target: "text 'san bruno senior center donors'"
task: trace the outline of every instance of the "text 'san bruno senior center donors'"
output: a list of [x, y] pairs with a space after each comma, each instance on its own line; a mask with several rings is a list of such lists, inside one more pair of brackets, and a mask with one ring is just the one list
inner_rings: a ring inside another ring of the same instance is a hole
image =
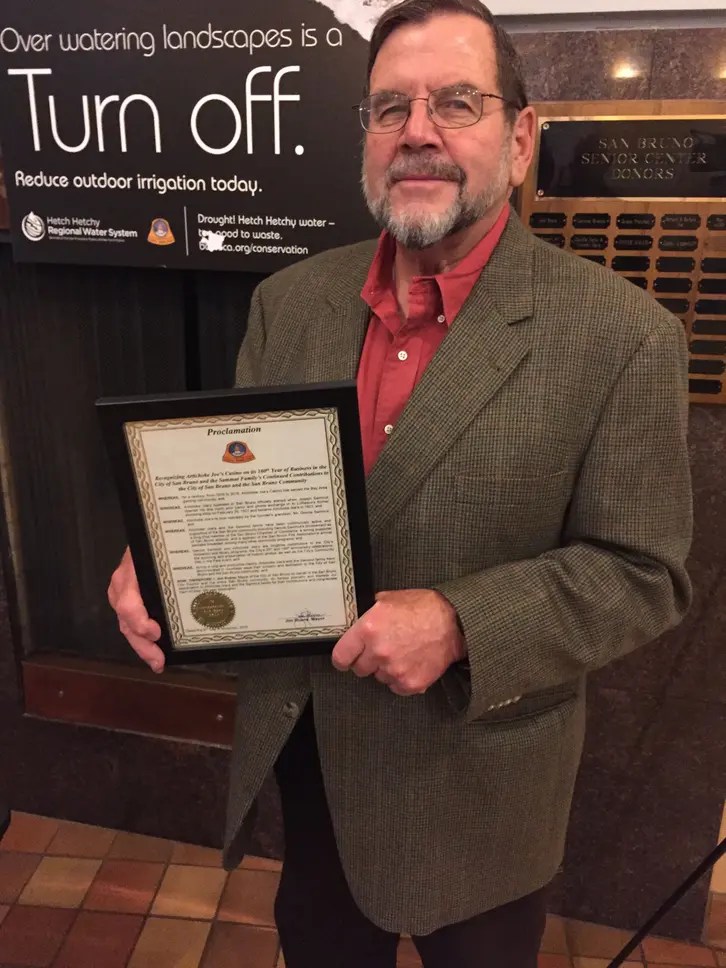
[[274, 4], [251, 0], [243, 6], [222, 0], [212, 0], [201, 7], [190, 0], [164, 0], [137, 10], [100, 8], [87, 0], [70, 0], [61, 7], [46, 0], [31, 5], [12, 0], [0, 11], [0, 137], [10, 206], [14, 253], [17, 260], [232, 269], [269, 273], [308, 255], [374, 234], [359, 188], [361, 130], [354, 106], [361, 98], [365, 73], [367, 21], [355, 22], [332, 2], [289, 0]]

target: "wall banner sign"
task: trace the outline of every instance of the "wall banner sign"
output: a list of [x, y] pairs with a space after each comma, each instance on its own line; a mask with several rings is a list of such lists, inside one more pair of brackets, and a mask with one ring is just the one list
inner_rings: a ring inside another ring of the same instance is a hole
[[325, 5], [314, 0], [248, 1], [242, 6], [225, 0], [161, 0], [151, 5], [129, 0], [121, 6], [93, 4], [88, 0], [9, 2], [0, 15], [0, 131], [15, 258], [24, 261], [230, 269], [269, 272], [330, 247], [370, 237], [375, 232], [359, 188], [362, 131], [354, 107], [364, 88], [367, 40]]

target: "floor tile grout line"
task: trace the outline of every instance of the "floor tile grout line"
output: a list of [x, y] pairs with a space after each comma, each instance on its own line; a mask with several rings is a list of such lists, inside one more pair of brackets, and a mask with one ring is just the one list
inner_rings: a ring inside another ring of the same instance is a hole
[[153, 909], [160, 890], [166, 878], [171, 863], [168, 861], [163, 862], [164, 866], [160, 878], [151, 898], [146, 917], [154, 917]]
[[[44, 851], [29, 850], [0, 847], [0, 857], [4, 854], [12, 854], [26, 856], [34, 856], [39, 858], [92, 860], [136, 862], [143, 863], [159, 863], [171, 866], [184, 866], [207, 870], [225, 870], [222, 865], [213, 865], [186, 861], [162, 860], [158, 858], [136, 857], [124, 857], [112, 856], [110, 852], [113, 845], [111, 845], [105, 854], [51, 853]], [[263, 873], [281, 873], [276, 869], [271, 869], [247, 866], [243, 860], [234, 870], [246, 870], [259, 871]], [[259, 858], [265, 860], [272, 860], [269, 858]]]
[[[74, 915], [70, 920], [69, 924], [53, 956], [52, 963], [54, 964], [57, 960], [59, 955], [62, 950], [69, 935], [78, 918], [80, 912], [80, 908], [64, 908], [61, 910], [70, 910], [74, 911]], [[15, 905], [26, 909], [33, 907], [37, 908], [45, 906], [39, 905]]]
[[[77, 906], [78, 911], [82, 910], [85, 901], [91, 889], [91, 887], [99, 873], [103, 865], [102, 858], [99, 862], [98, 867], [93, 877], [89, 883], [84, 893]], [[82, 859], [99, 859], [97, 858], [79, 858]]]
[[13, 902], [7, 902], [9, 905], [11, 907], [18, 903], [20, 897], [24, 891], [27, 886], [29, 882], [35, 874], [37, 870], [40, 865], [40, 860], [34, 870], [29, 874], [27, 878], [22, 884]]
[[80, 855], [78, 853], [72, 854], [54, 854], [46, 852], [27, 851], [17, 850], [0, 850], [0, 856], [3, 854], [19, 854], [25, 856], [36, 856], [41, 858], [58, 859], [85, 860], [108, 860], [125, 859], [123, 858], [112, 858], [107, 855], [92, 854]]
[[76, 859], [93, 859], [102, 860], [109, 859], [108, 850], [105, 854], [97, 853], [88, 854], [72, 853], [53, 853], [46, 851], [43, 856], [51, 858]]
[[210, 948], [214, 922], [213, 920], [208, 922], [208, 929], [203, 949], [201, 955], [197, 964], [197, 968], [203, 968], [206, 954]]
[[229, 880], [229, 872], [224, 871], [224, 876], [221, 887], [214, 910], [214, 914], [211, 920], [216, 923], [220, 908], [222, 899], [222, 898], [226, 890]]
[[19, 849], [16, 847], [8, 847], [0, 842], [0, 855], [5, 854], [19, 854], [37, 856], [46, 856], [45, 851]]
[[140, 938], [144, 930], [146, 923], [147, 919], [145, 915], [141, 915], [140, 922], [138, 932], [128, 956], [126, 960], [126, 966], [130, 962], [134, 952], [138, 944]]
[[[111, 850], [113, 846], [113, 841], [105, 854], [96, 853], [83, 855], [68, 853], [50, 853], [46, 851], [21, 849], [16, 847], [8, 848], [0, 845], [0, 854], [18, 854], [26, 856], [51, 857], [74, 859], [91, 859], [129, 861], [135, 861], [149, 863], [167, 863], [173, 866], [183, 866], [196, 867], [202, 869], [210, 869], [223, 870], [223, 865], [208, 864], [191, 861], [175, 861], [171, 857], [167, 860], [162, 860], [158, 858], [111, 856]], [[279, 869], [272, 869], [250, 866], [243, 860], [234, 870], [250, 870], [261, 871], [265, 873], [279, 873]], [[277, 859], [261, 857], [257, 859], [268, 861], [275, 861]], [[726, 893], [718, 896], [726, 898]]]

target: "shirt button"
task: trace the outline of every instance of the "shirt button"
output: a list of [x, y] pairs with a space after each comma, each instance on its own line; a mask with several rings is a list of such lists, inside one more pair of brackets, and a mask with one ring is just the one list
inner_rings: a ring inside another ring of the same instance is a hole
[[386, 435], [390, 435], [392, 433], [393, 429], [393, 425], [389, 424], [388, 424], [384, 426], [384, 431]]
[[298, 717], [299, 713], [299, 707], [296, 703], [292, 702], [286, 702], [283, 708], [284, 715], [289, 718], [293, 719]]
[[437, 321], [440, 323], [445, 323], [446, 319], [445, 314], [441, 314], [437, 317]]
[[406, 361], [408, 357], [408, 353], [404, 350], [400, 350], [398, 353], [398, 359], [401, 361]]

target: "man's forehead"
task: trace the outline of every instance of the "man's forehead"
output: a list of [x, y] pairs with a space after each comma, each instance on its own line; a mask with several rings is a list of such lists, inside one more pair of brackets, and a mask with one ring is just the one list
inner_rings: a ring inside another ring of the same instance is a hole
[[381, 47], [371, 72], [371, 89], [407, 89], [413, 86], [430, 90], [465, 81], [470, 85], [480, 87], [496, 80], [497, 73], [496, 58], [491, 28], [482, 21], [469, 15], [443, 14], [433, 17], [421, 24], [404, 24], [395, 29]]

